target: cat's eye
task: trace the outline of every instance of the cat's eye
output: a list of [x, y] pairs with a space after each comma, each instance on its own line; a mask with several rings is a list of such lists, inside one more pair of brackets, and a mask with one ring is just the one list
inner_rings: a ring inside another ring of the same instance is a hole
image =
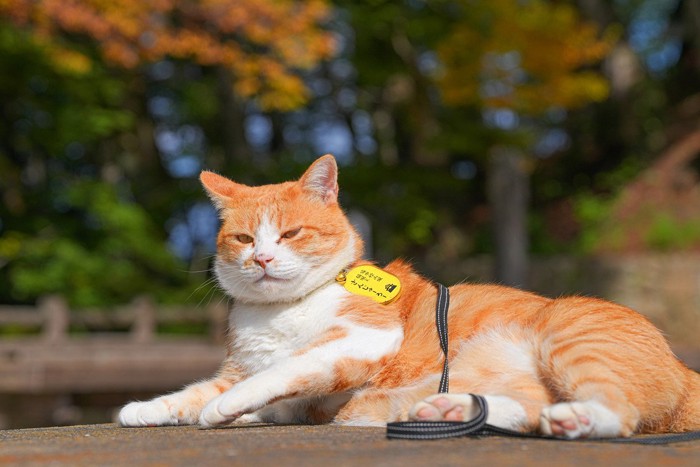
[[252, 243], [254, 239], [250, 235], [244, 234], [239, 234], [235, 236], [235, 237], [239, 242], [244, 244], [248, 244]]
[[301, 227], [285, 232], [281, 237], [281, 238], [288, 239], [290, 239], [294, 237], [301, 231]]

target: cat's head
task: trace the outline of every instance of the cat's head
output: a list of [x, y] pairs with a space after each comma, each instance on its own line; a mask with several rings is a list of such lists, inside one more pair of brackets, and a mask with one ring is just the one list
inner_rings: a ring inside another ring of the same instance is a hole
[[272, 303], [294, 301], [334, 279], [338, 272], [362, 256], [362, 241], [347, 219], [338, 203], [337, 166], [333, 156], [327, 155], [315, 161], [298, 181], [254, 187], [242, 185], [208, 171], [201, 172], [200, 179], [219, 212], [222, 222], [217, 241], [216, 274], [220, 284], [229, 295], [246, 303]]

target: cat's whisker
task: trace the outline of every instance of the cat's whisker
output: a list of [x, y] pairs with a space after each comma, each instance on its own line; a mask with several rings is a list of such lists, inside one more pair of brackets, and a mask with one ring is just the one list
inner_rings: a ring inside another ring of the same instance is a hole
[[[209, 284], [212, 285], [204, 296], [200, 301], [199, 306], [203, 306], [209, 305], [211, 301], [211, 299], [215, 297], [217, 295], [217, 291], [222, 289], [214, 282]], [[205, 302], [207, 303], [204, 305], [202, 304]]]
[[217, 280], [215, 277], [211, 277], [205, 281], [193, 290], [187, 298], [186, 301], [188, 301], [197, 293], [202, 289], [206, 287], [210, 287], [212, 284], [216, 284]]

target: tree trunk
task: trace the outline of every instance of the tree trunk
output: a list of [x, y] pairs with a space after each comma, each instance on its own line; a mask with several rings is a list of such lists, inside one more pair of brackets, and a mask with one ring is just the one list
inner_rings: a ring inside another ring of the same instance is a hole
[[488, 178], [488, 193], [494, 232], [495, 248], [495, 280], [504, 285], [523, 288], [527, 286], [528, 266], [528, 248], [527, 215], [529, 200], [529, 175], [526, 169], [526, 159], [520, 151], [512, 147], [501, 147], [492, 148], [490, 167]]
[[221, 132], [222, 137], [221, 142], [223, 149], [224, 160], [221, 168], [226, 173], [230, 173], [236, 162], [248, 161], [251, 157], [251, 152], [245, 137], [244, 118], [244, 113], [241, 100], [234, 94], [233, 87], [233, 78], [230, 71], [223, 67], [217, 67], [218, 94], [220, 98]]

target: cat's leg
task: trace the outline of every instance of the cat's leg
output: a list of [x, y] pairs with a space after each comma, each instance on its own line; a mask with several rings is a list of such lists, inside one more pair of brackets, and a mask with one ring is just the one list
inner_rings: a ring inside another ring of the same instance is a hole
[[[674, 365], [665, 364], [674, 360], [658, 330], [636, 315], [615, 305], [582, 299], [559, 299], [551, 305], [563, 309], [575, 308], [580, 311], [564, 323], [557, 320], [548, 321], [545, 330], [549, 337], [542, 346], [541, 373], [545, 383], [556, 390], [556, 403], [543, 409], [539, 429], [546, 434], [566, 438], [630, 436], [640, 424], [640, 411], [644, 411], [646, 415], [655, 414], [657, 422], [661, 422], [672, 410], [675, 400], [671, 394], [677, 394], [675, 388]], [[659, 358], [668, 355], [666, 362]]]
[[176, 425], [187, 425], [197, 423], [201, 410], [208, 402], [228, 389], [232, 386], [230, 382], [221, 378], [212, 378], [212, 379], [192, 384], [177, 392], [157, 397], [149, 401], [139, 401], [129, 403], [120, 410], [118, 417], [119, 425], [126, 427]]
[[353, 426], [382, 426], [391, 421], [407, 420], [409, 411], [416, 402], [433, 394], [439, 383], [439, 375], [432, 375], [420, 383], [406, 387], [392, 388], [369, 388], [361, 390], [355, 393], [347, 404], [342, 407], [333, 420], [337, 424]]
[[[391, 421], [409, 420], [424, 421], [463, 421], [471, 419], [478, 415], [479, 408], [468, 391], [443, 394], [434, 394], [439, 378], [439, 374], [426, 379], [425, 383], [408, 387], [387, 389], [371, 388], [360, 391], [342, 408], [334, 419], [334, 423], [353, 426], [382, 426]], [[531, 431], [535, 429], [540, 411], [545, 405], [545, 401], [534, 401], [520, 394], [507, 395], [489, 395], [485, 396], [490, 409], [487, 422], [499, 427], [524, 431]], [[459, 391], [462, 385], [455, 385], [455, 389]]]
[[333, 334], [331, 341], [322, 337], [318, 346], [310, 348], [245, 380], [240, 382], [205, 406], [199, 418], [200, 425], [208, 427], [228, 423], [247, 413], [255, 412], [267, 405], [280, 400], [292, 398], [325, 396], [340, 393], [365, 384], [383, 365], [383, 360], [397, 351], [404, 336], [401, 327], [380, 329], [345, 323], [346, 332]]
[[621, 377], [609, 367], [597, 365], [595, 369], [590, 368], [586, 369], [574, 364], [560, 370], [557, 376], [561, 391], [560, 402], [543, 408], [540, 418], [540, 430], [543, 434], [565, 438], [607, 437], [630, 436], [635, 430], [640, 418], [639, 412], [628, 400], [627, 395], [620, 389], [626, 385]]
[[[525, 395], [512, 392], [506, 395], [500, 390], [501, 394], [487, 394], [483, 395], [488, 405], [488, 414], [486, 423], [502, 428], [523, 432], [530, 432], [535, 430], [538, 425], [538, 414], [545, 406], [545, 401], [530, 398]], [[408, 415], [408, 420], [421, 421], [467, 421], [476, 417], [479, 413], [479, 407], [471, 394], [464, 392], [436, 394], [427, 397], [413, 405]]]
[[[218, 374], [211, 379], [191, 384], [179, 391], [169, 394], [157, 397], [149, 401], [132, 402], [123, 407], [118, 414], [117, 420], [120, 425], [126, 427], [160, 426], [173, 425], [188, 425], [197, 423], [203, 407], [210, 401], [232, 387], [234, 382], [240, 379], [240, 375], [237, 369], [225, 362]], [[258, 421], [252, 413], [250, 421]]]
[[551, 395], [539, 379], [537, 360], [530, 339], [517, 330], [503, 329], [493, 329], [463, 342], [459, 352], [450, 363], [450, 385], [448, 394], [433, 394], [414, 404], [407, 417], [411, 420], [436, 421], [440, 420], [463, 421], [471, 419], [478, 415], [479, 409], [470, 393], [484, 395], [489, 408], [487, 423], [498, 427], [524, 432], [535, 431], [539, 425], [539, 419], [542, 409], [552, 401]]

